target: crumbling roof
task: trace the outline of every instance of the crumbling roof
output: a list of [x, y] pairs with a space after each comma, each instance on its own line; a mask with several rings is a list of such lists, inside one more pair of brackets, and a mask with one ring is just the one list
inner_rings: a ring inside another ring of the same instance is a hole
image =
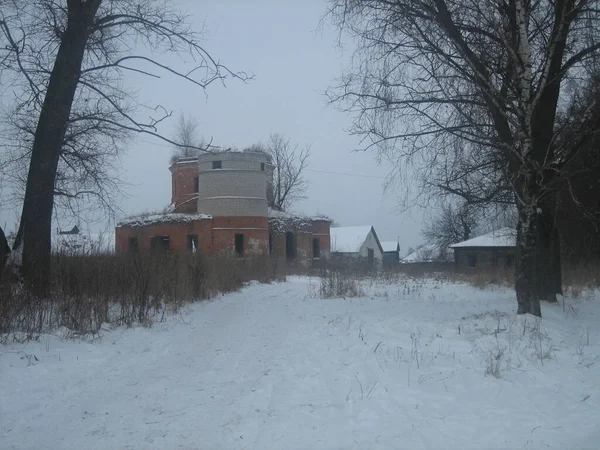
[[163, 213], [161, 214], [146, 214], [130, 217], [123, 220], [118, 223], [117, 226], [139, 227], [157, 224], [172, 223], [190, 223], [194, 221], [212, 219], [212, 216], [204, 214], [164, 213]]
[[331, 240], [331, 251], [341, 253], [358, 253], [361, 247], [367, 238], [372, 229], [378, 243], [379, 241], [372, 226], [368, 225], [366, 226], [340, 227], [331, 228], [330, 232]]
[[272, 208], [268, 208], [268, 214], [269, 218], [287, 218], [291, 219], [296, 218], [303, 218], [312, 220], [316, 221], [319, 220], [332, 222], [332, 219], [326, 216], [321, 215], [313, 216], [307, 216], [303, 214], [291, 213], [293, 212], [280, 211]]
[[300, 214], [296, 214], [288, 212], [275, 210], [269, 207], [268, 213], [270, 226], [273, 231], [277, 232], [281, 232], [289, 228], [294, 228], [300, 231], [309, 231], [312, 227], [314, 221], [325, 221], [332, 222], [329, 218], [322, 216], [311, 217]]
[[487, 234], [470, 239], [450, 246], [450, 248], [488, 247], [516, 247], [516, 237], [517, 233], [515, 229], [506, 227], [491, 232]]

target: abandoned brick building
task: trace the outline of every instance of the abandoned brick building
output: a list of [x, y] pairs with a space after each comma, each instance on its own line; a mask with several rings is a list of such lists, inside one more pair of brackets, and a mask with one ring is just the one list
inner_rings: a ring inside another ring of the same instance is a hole
[[117, 253], [139, 249], [151, 249], [159, 251], [197, 251], [204, 254], [229, 253], [245, 256], [271, 255], [294, 260], [308, 260], [327, 255], [330, 249], [330, 219], [322, 217], [305, 217], [272, 210], [268, 206], [272, 189], [273, 167], [262, 152], [224, 152], [203, 154], [197, 158], [180, 159], [170, 166], [172, 181], [172, 202], [168, 213], [137, 216], [124, 220], [117, 225], [115, 239]]

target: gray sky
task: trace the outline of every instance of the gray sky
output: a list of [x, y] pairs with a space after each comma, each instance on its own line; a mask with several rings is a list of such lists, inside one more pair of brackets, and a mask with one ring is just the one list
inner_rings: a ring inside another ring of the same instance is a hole
[[[206, 32], [206, 49], [217, 59], [235, 71], [241, 70], [255, 74], [255, 79], [245, 84], [231, 79], [225, 87], [217, 84], [211, 85], [206, 93], [191, 84], [167, 78], [158, 81], [132, 80], [132, 84], [139, 92], [139, 99], [151, 103], [159, 103], [174, 112], [174, 118], [159, 131], [172, 138], [178, 114], [184, 113], [197, 119], [203, 136], [219, 146], [243, 148], [259, 141], [266, 141], [270, 133], [282, 133], [300, 146], [312, 145], [309, 171], [305, 174], [309, 184], [307, 198], [296, 205], [294, 210], [308, 214], [326, 214], [342, 225], [374, 225], [381, 240], [394, 240], [399, 236], [402, 253], [422, 241], [420, 234], [420, 209], [410, 213], [397, 211], [395, 192], [384, 194], [384, 179], [388, 172], [385, 166], [377, 166], [375, 153], [351, 152], [360, 146], [358, 140], [345, 131], [350, 125], [350, 117], [328, 105], [322, 93], [342, 71], [352, 54], [348, 49], [343, 52], [337, 45], [337, 31], [327, 23], [319, 30], [319, 21], [326, 8], [325, 0], [306, 0], [301, 2], [288, 0], [179, 0], [180, 8], [191, 15], [190, 21], [200, 30], [203, 25]], [[167, 165], [173, 149], [167, 144], [148, 136], [136, 136], [122, 160], [126, 196], [119, 204], [123, 215], [163, 209], [170, 201], [170, 173]]]

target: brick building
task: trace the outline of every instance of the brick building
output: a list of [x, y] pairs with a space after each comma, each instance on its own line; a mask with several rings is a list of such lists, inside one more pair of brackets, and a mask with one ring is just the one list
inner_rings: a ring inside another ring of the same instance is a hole
[[172, 179], [172, 202], [169, 213], [132, 217], [119, 223], [116, 228], [115, 241], [117, 253], [140, 248], [168, 251], [198, 251], [204, 254], [233, 253], [244, 256], [272, 255], [289, 259], [308, 260], [328, 255], [330, 247], [330, 220], [322, 217], [309, 218], [271, 210], [268, 206], [268, 200], [272, 190], [273, 167], [263, 153], [243, 152], [206, 153], [198, 157], [179, 160], [170, 167]]

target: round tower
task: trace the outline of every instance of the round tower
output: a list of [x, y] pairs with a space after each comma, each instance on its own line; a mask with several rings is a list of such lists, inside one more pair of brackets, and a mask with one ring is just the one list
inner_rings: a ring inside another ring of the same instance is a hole
[[265, 154], [249, 152], [222, 152], [201, 154], [198, 159], [198, 212], [211, 215], [213, 219], [213, 248], [218, 251], [234, 251], [239, 255], [248, 255], [267, 254], [269, 246], [268, 213], [267, 186], [271, 167]]
[[200, 155], [198, 159], [199, 166], [198, 179], [198, 212], [212, 215], [213, 217], [234, 216], [267, 217], [268, 212], [267, 191], [267, 179], [268, 167], [266, 156], [260, 153], [223, 152], [221, 153], [209, 153]]

